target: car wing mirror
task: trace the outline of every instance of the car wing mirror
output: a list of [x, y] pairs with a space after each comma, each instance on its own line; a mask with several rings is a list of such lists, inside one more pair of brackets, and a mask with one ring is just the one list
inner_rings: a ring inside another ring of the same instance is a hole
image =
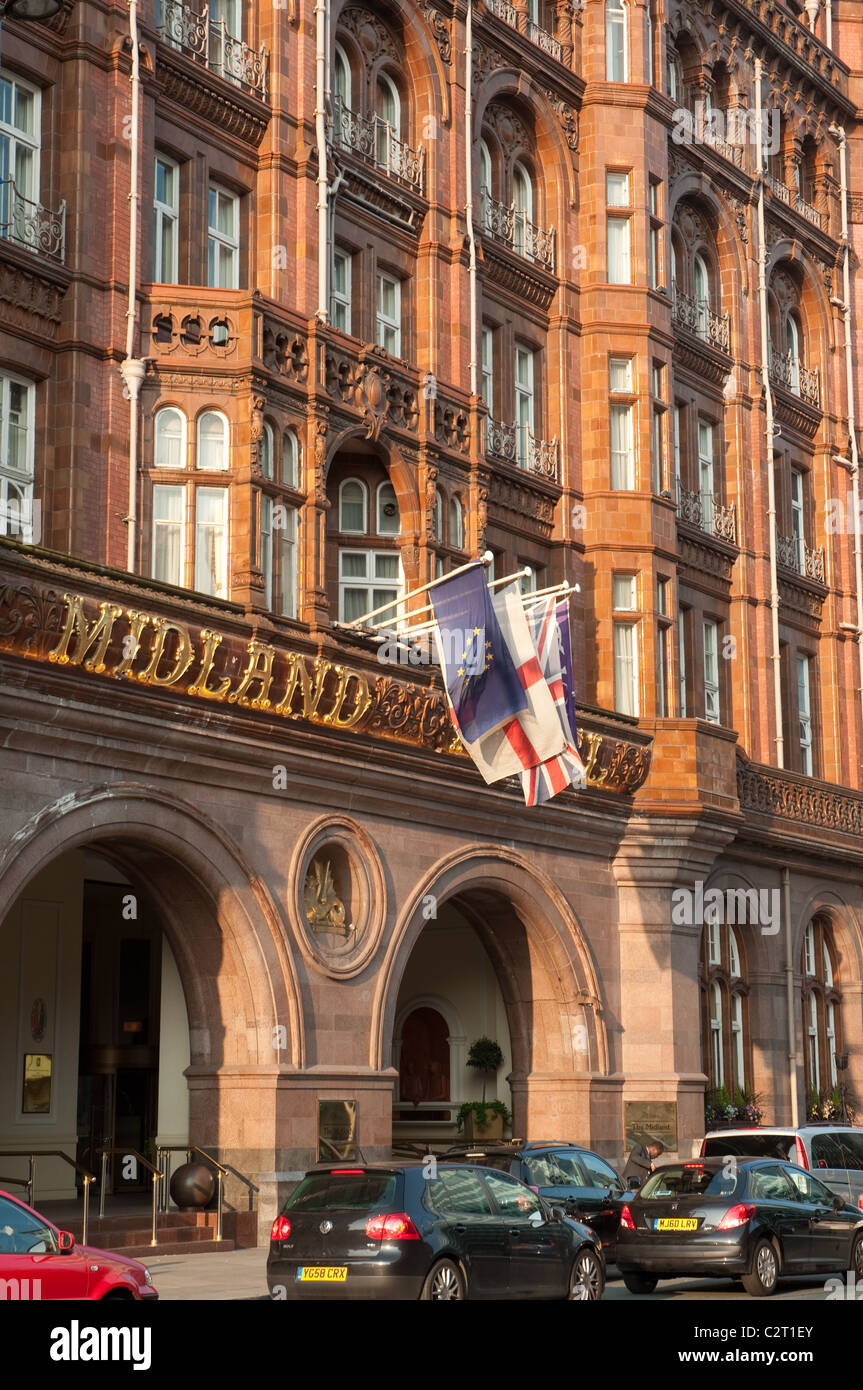
[[58, 1233], [58, 1249], [60, 1254], [68, 1254], [72, 1252], [75, 1246], [75, 1237], [71, 1232], [63, 1230]]

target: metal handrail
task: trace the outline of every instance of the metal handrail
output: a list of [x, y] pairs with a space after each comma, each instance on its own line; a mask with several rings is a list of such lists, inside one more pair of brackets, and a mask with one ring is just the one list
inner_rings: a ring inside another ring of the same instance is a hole
[[53, 1157], [60, 1158], [70, 1166], [83, 1178], [82, 1244], [86, 1246], [89, 1208], [89, 1185], [96, 1180], [92, 1173], [63, 1151], [56, 1150], [30, 1151], [26, 1154], [13, 1150], [0, 1150], [0, 1157], [28, 1158], [28, 1179], [5, 1178], [1, 1181], [26, 1187], [28, 1205], [35, 1206], [35, 1189], [36, 1159], [40, 1157]]
[[109, 1155], [120, 1154], [127, 1156], [132, 1156], [151, 1172], [153, 1185], [152, 1194], [152, 1209], [151, 1246], [157, 1246], [157, 1213], [158, 1185], [161, 1181], [163, 1176], [160, 1170], [138, 1151], [128, 1146], [112, 1146], [100, 1149], [101, 1163], [100, 1206], [99, 1216], [104, 1218], [104, 1207], [107, 1183], [107, 1160]]
[[[224, 1177], [231, 1173], [249, 1188], [249, 1211], [253, 1210], [252, 1201], [252, 1193], [258, 1193], [259, 1189], [251, 1180], [230, 1165], [223, 1164], [196, 1144], [180, 1144], [178, 1145], [158, 1145], [156, 1151], [158, 1155], [185, 1151], [189, 1162], [193, 1152], [217, 1169], [217, 1222], [215, 1240], [222, 1241], [222, 1206]], [[167, 1209], [167, 1193], [165, 1189], [168, 1169], [162, 1176], [163, 1187], [162, 1194], [162, 1211]]]

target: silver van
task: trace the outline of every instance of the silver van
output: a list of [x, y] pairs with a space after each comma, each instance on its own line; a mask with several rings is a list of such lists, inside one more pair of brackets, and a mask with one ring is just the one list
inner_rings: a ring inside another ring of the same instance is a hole
[[823, 1121], [797, 1127], [785, 1126], [727, 1129], [708, 1132], [702, 1144], [701, 1156], [773, 1157], [792, 1162], [810, 1171], [846, 1201], [863, 1209], [863, 1128]]

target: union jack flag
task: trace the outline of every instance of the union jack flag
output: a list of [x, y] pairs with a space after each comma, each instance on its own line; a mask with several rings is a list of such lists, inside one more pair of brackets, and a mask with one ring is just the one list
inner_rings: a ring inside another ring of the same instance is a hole
[[585, 766], [577, 750], [571, 649], [569, 637], [569, 619], [568, 602], [564, 600], [556, 603], [552, 595], [538, 603], [527, 614], [528, 625], [536, 648], [538, 660], [552, 696], [565, 740], [564, 751], [522, 772], [522, 789], [527, 806], [542, 804], [572, 785], [583, 785], [585, 781]]

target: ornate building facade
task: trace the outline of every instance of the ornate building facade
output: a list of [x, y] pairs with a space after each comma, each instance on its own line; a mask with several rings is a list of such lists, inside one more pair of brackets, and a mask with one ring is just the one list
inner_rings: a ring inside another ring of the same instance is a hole
[[[0, 1147], [62, 1149], [92, 1166], [100, 1148], [202, 1145], [256, 1182], [262, 1214], [316, 1153], [357, 1141], [368, 1158], [397, 1139], [446, 1141], [461, 1103], [479, 1093], [464, 1064], [476, 1036], [497, 1037], [506, 1060], [490, 1090], [512, 1108], [514, 1135], [574, 1137], [618, 1159], [636, 1124], [659, 1126], [681, 1154], [704, 1132], [704, 1091], [759, 1100], [766, 1120], [788, 1122], [841, 1097], [863, 1104], [863, 737], [856, 357], [861, 229], [859, 5], [729, 1], [475, 0], [263, 5], [144, 0], [138, 21], [139, 123], [132, 118], [132, 47], [127, 5], [72, 0], [46, 25], [4, 22], [0, 114], [0, 417], [2, 761]], [[485, 786], [456, 745], [433, 668], [380, 661], [380, 639], [343, 625], [489, 549], [497, 576], [529, 567], [524, 584], [579, 583], [572, 613], [586, 788], [527, 811], [515, 785]], [[332, 1126], [332, 1102], [350, 1101], [350, 1142]]]

